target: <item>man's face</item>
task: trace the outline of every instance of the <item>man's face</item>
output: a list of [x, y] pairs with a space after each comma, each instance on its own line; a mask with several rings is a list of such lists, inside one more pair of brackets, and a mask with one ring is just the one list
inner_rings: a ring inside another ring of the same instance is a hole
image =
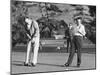
[[27, 17], [25, 21], [27, 24], [27, 28], [30, 29], [32, 21], [32, 20], [28, 18]]
[[77, 19], [76, 22], [77, 26], [79, 26], [81, 22], [81, 19]]
[[78, 20], [78, 25], [81, 25], [81, 21], [83, 20], [79, 19]]

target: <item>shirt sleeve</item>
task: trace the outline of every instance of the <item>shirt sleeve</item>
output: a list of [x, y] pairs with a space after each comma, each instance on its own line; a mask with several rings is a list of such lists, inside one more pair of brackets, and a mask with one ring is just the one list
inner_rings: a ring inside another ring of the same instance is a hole
[[83, 28], [82, 32], [85, 37], [86, 34], [84, 25]]
[[34, 26], [36, 30], [36, 35], [39, 31], [39, 27], [37, 22], [35, 20], [34, 22]]
[[33, 24], [35, 25], [33, 25], [35, 29], [35, 33], [32, 35], [37, 36], [39, 35], [39, 27], [37, 22], [35, 21], [33, 21]]

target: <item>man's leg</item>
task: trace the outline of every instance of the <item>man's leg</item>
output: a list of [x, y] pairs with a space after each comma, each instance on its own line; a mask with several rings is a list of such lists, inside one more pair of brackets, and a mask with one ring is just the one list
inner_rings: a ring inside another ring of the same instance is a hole
[[35, 41], [34, 46], [34, 51], [33, 60], [32, 62], [35, 66], [37, 62], [38, 53], [39, 47], [39, 38], [37, 36], [36, 39], [33, 41]]
[[74, 40], [73, 38], [73, 42], [71, 42], [70, 54], [69, 55], [67, 63], [66, 62], [65, 66], [69, 66], [72, 62], [75, 52], [75, 49]]
[[67, 39], [67, 53], [69, 51], [69, 47], [70, 41], [71, 40]]
[[81, 62], [81, 54], [82, 42], [82, 36], [81, 38], [80, 36], [76, 38], [76, 42], [77, 50], [77, 66], [80, 66]]
[[31, 46], [31, 42], [30, 40], [27, 46], [27, 51], [25, 63], [28, 64], [29, 62], [30, 56]]

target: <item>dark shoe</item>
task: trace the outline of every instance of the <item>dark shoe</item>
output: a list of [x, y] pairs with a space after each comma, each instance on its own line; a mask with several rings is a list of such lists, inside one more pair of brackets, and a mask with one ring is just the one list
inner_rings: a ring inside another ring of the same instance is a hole
[[36, 65], [33, 63], [31, 63], [31, 66], [35, 67]]
[[77, 64], [77, 67], [80, 67], [80, 64]]
[[64, 65], [65, 67], [69, 67], [69, 64], [65, 63]]
[[24, 66], [30, 66], [29, 63], [24, 63]]

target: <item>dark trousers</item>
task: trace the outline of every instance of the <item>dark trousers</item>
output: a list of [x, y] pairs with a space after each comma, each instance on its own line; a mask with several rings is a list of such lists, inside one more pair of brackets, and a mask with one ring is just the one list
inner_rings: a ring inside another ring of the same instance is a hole
[[81, 54], [82, 42], [82, 37], [80, 36], [74, 36], [72, 40], [70, 52], [67, 64], [69, 64], [69, 66], [72, 62], [75, 52], [76, 49], [77, 51], [77, 64], [81, 64]]
[[71, 45], [71, 38], [67, 38], [67, 51], [68, 53]]

